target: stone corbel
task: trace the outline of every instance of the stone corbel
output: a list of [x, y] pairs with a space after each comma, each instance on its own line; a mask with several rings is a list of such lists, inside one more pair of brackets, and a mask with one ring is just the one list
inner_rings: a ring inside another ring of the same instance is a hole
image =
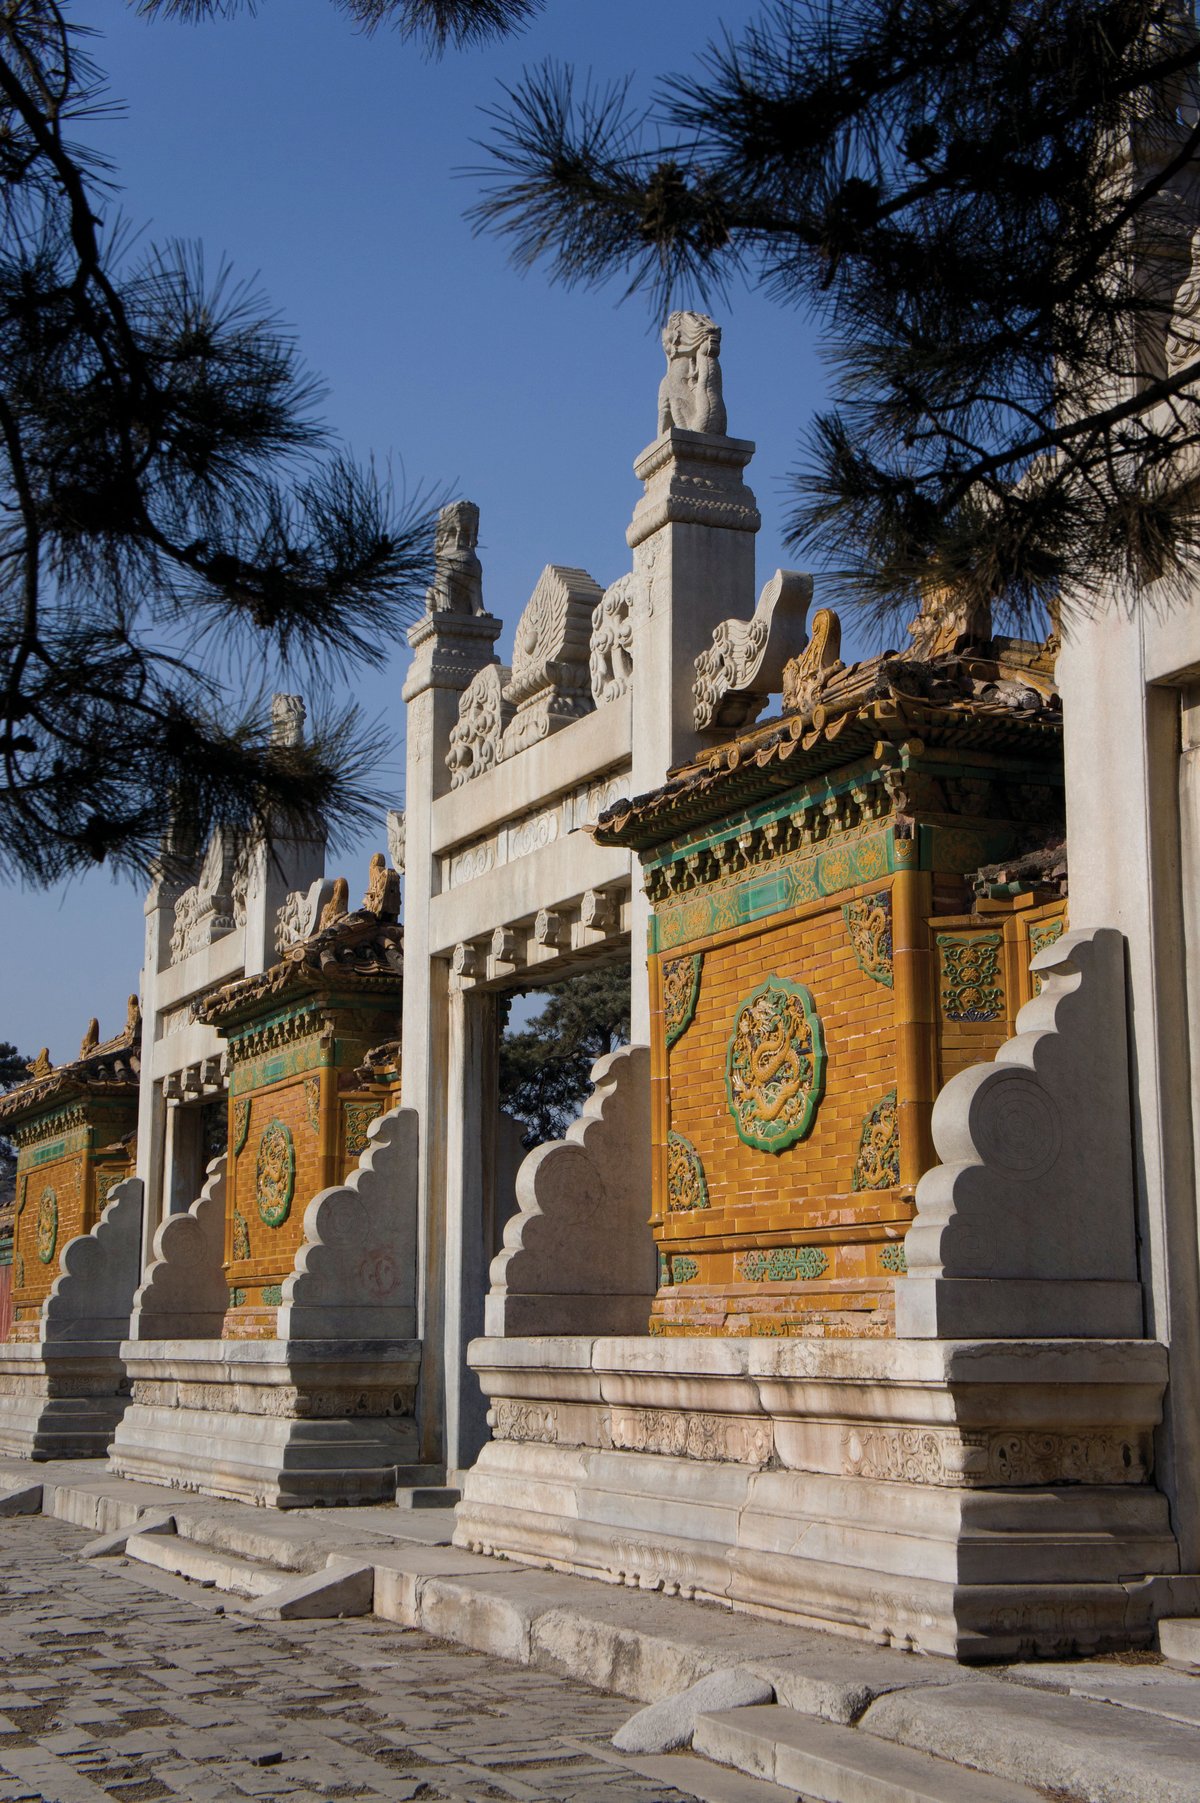
[[698, 731], [741, 729], [756, 719], [772, 693], [781, 690], [785, 666], [802, 653], [807, 643], [807, 616], [813, 593], [812, 576], [780, 568], [763, 587], [754, 614], [749, 620], [727, 619], [717, 626], [710, 647], [695, 660], [694, 723]]
[[1111, 928], [1067, 933], [1030, 962], [1043, 988], [1017, 1015], [1017, 1032], [991, 1061], [960, 1072], [940, 1092], [933, 1109], [931, 1133], [942, 1163], [925, 1173], [916, 1190], [917, 1215], [905, 1242], [908, 1275], [896, 1281], [897, 1336], [926, 1339], [1138, 1338], [1142, 1331], [1141, 1290], [1136, 1278], [1135, 1211], [1126, 1032], [1123, 935]]

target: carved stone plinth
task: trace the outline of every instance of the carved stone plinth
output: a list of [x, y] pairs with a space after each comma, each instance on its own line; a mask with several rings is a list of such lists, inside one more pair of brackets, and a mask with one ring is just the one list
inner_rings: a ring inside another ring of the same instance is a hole
[[119, 1476], [280, 1508], [392, 1500], [398, 1482], [424, 1482], [428, 1474], [417, 1465], [418, 1447], [413, 1405], [420, 1360], [419, 1341], [227, 1341], [217, 1340], [131, 1342], [123, 1349], [132, 1387], [132, 1405], [124, 1416], [111, 1451], [110, 1468]]
[[1200, 1594], [1200, 1585], [1181, 1578], [1165, 1500], [1151, 1482], [1152, 1437], [1166, 1380], [1165, 1350], [1149, 1342], [910, 1343], [574, 1337], [475, 1341], [469, 1357], [489, 1400], [493, 1439], [464, 1480], [455, 1544], [552, 1568], [701, 1599], [887, 1643], [971, 1659], [1088, 1652], [1150, 1640], [1156, 1615]]

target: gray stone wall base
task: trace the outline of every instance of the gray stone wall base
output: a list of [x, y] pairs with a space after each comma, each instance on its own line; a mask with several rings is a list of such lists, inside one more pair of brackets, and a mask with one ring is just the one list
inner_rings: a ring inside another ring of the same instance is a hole
[[1179, 1561], [1165, 1500], [1149, 1479], [1151, 1442], [1166, 1376], [1162, 1348], [1143, 1342], [615, 1341], [476, 1341], [470, 1355], [490, 1402], [494, 1439], [465, 1476], [454, 1541], [460, 1547], [846, 1633], [873, 1641], [968, 1659], [1079, 1654], [1150, 1642], [1157, 1616], [1176, 1605]]
[[210, 1341], [127, 1342], [122, 1349], [134, 1392], [112, 1443], [109, 1468], [118, 1476], [276, 1508], [392, 1501], [398, 1483], [417, 1470], [425, 1482], [429, 1474], [421, 1465], [413, 1408], [420, 1358], [419, 1341], [350, 1342]]
[[104, 1457], [129, 1400], [128, 1382], [117, 1342], [75, 1345], [52, 1342], [18, 1342], [0, 1345], [0, 1453], [38, 1461]]

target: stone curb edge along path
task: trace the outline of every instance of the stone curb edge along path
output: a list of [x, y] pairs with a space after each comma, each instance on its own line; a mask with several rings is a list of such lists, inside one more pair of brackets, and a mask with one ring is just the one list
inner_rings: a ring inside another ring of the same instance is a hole
[[[136, 1526], [139, 1515], [169, 1504], [182, 1532], [217, 1537], [227, 1549], [277, 1565], [281, 1580], [348, 1560], [373, 1568], [375, 1615], [488, 1654], [583, 1682], [642, 1704], [675, 1695], [717, 1670], [742, 1667], [773, 1685], [785, 1733], [788, 1711], [863, 1732], [864, 1753], [889, 1742], [959, 1765], [968, 1795], [967, 1772], [980, 1773], [1075, 1803], [1197, 1803], [1200, 1798], [1200, 1679], [1196, 1679], [1197, 1725], [1156, 1715], [1150, 1703], [1134, 1709], [1047, 1691], [1048, 1667], [1039, 1667], [1037, 1689], [1013, 1674], [876, 1648], [834, 1635], [466, 1552], [449, 1544], [454, 1522], [450, 1511], [399, 1512], [380, 1508], [297, 1511], [274, 1517], [252, 1507], [118, 1480], [86, 1467], [41, 1465], [44, 1512], [100, 1534]], [[28, 1483], [29, 1471], [1, 1461], [0, 1494]]]

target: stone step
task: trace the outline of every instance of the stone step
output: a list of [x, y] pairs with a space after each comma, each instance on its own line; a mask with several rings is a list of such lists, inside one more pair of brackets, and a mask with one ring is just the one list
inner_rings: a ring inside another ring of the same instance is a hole
[[696, 1722], [692, 1749], [715, 1761], [801, 1794], [812, 1803], [1040, 1803], [1039, 1793], [1015, 1783], [953, 1765], [934, 1757], [773, 1704], [699, 1715]]
[[281, 1585], [281, 1571], [276, 1567], [262, 1565], [238, 1558], [223, 1550], [216, 1550], [177, 1534], [163, 1533], [130, 1534], [125, 1547], [125, 1557], [220, 1591], [234, 1598], [264, 1597]]
[[1161, 1619], [1158, 1624], [1159, 1650], [1171, 1665], [1194, 1671], [1200, 1671], [1200, 1618]]

